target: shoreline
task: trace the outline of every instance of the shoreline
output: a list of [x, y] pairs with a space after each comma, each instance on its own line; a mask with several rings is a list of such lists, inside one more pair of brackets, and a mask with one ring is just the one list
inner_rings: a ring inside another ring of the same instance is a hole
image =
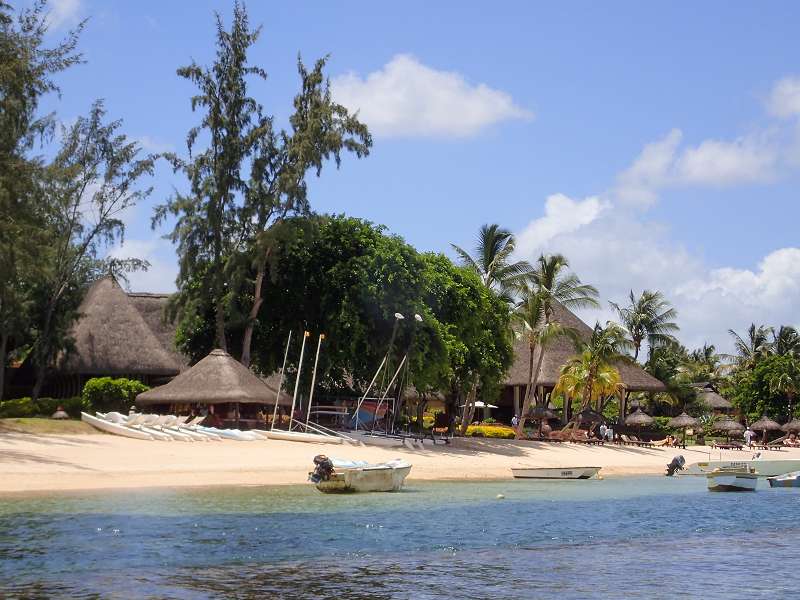
[[[377, 462], [400, 457], [412, 463], [413, 469], [408, 481], [489, 481], [512, 480], [510, 468], [523, 465], [549, 467], [600, 466], [602, 477], [661, 475], [674, 456], [682, 454], [688, 464], [709, 458], [710, 447], [697, 446], [686, 448], [644, 448], [611, 445], [601, 446], [476, 438], [456, 438], [450, 445], [437, 445], [414, 451], [402, 447], [350, 446], [271, 440], [248, 442], [149, 442], [109, 435], [72, 435], [0, 433], [0, 459], [4, 476], [0, 482], [0, 497], [64, 492], [269, 486], [306, 484], [314, 455], [321, 454]], [[714, 451], [711, 460], [750, 459], [751, 451]], [[767, 457], [800, 459], [800, 449], [766, 452]]]

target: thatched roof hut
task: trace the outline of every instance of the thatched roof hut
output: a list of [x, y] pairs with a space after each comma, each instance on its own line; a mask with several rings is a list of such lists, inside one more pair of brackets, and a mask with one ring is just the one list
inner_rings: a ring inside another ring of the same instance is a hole
[[[566, 337], [561, 337], [545, 347], [538, 384], [546, 388], [555, 387], [560, 375], [561, 368], [577, 353], [572, 341]], [[619, 361], [616, 366], [628, 391], [660, 392], [666, 389], [663, 383], [652, 376], [637, 364], [625, 361]], [[506, 375], [505, 386], [523, 386], [528, 384], [530, 352], [529, 346], [525, 340], [516, 340], [514, 344], [514, 362]], [[553, 309], [553, 319], [563, 326], [575, 329], [581, 339], [587, 340], [591, 337], [593, 330], [573, 313], [559, 303], [555, 303]], [[538, 347], [534, 353], [534, 364], [538, 361], [540, 349]]]
[[698, 392], [697, 397], [699, 401], [714, 410], [725, 411], [732, 409], [733, 407], [732, 403], [727, 400], [712, 389], [706, 388]]
[[71, 329], [70, 336], [74, 341], [74, 350], [61, 358], [58, 371], [67, 375], [152, 376], [170, 377], [178, 374], [182, 366], [174, 354], [168, 351], [113, 277], [105, 277], [92, 284], [79, 307], [80, 316]]
[[[269, 386], [246, 367], [224, 351], [217, 349], [168, 383], [138, 395], [136, 399], [136, 404], [196, 404], [245, 403], [274, 404], [277, 391]], [[281, 393], [280, 404], [291, 404], [291, 398], [285, 393]]]

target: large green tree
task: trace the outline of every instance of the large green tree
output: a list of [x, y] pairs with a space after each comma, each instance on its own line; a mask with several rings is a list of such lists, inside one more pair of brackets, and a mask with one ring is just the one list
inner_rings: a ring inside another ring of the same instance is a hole
[[0, 0], [0, 400], [3, 394], [5, 369], [8, 352], [30, 342], [32, 312], [34, 305], [34, 285], [40, 275], [41, 260], [40, 251], [46, 243], [42, 236], [48, 225], [44, 214], [38, 188], [45, 161], [35, 153], [37, 146], [50, 140], [55, 126], [55, 113], [40, 114], [39, 108], [42, 98], [59, 91], [54, 76], [82, 60], [76, 49], [82, 23], [58, 42], [49, 46], [47, 38], [47, 4], [41, 0], [15, 14], [11, 5]]

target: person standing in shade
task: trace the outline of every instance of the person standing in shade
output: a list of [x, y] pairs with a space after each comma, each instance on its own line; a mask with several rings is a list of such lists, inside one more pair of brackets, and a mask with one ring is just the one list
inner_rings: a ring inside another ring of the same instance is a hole
[[756, 435], [754, 431], [748, 426], [743, 435], [744, 435], [745, 442], [748, 446], [752, 445], [752, 440], [755, 435]]
[[516, 414], [512, 417], [511, 422], [512, 427], [516, 429], [517, 425], [518, 427], [519, 420]]
[[600, 438], [601, 440], [605, 440], [607, 435], [607, 431], [608, 429], [605, 423], [602, 423], [599, 428], [599, 432]]

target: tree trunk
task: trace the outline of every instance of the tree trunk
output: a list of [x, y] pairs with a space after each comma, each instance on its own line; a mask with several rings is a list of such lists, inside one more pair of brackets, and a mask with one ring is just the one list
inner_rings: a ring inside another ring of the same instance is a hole
[[594, 379], [595, 377], [596, 369], [593, 365], [589, 371], [584, 387], [582, 401], [581, 411], [588, 407], [591, 407], [591, 398]]
[[36, 353], [36, 377], [31, 396], [33, 401], [38, 400], [42, 390], [48, 365], [50, 352], [50, 331], [52, 327], [52, 318], [55, 311], [55, 302], [51, 301], [48, 305], [42, 330], [39, 337], [38, 343], [38, 349]]
[[4, 332], [0, 336], [0, 401], [2, 401], [4, 397], [4, 388], [6, 364], [6, 354], [8, 338], [8, 333]]
[[249, 367], [251, 360], [251, 352], [252, 338], [258, 313], [263, 302], [262, 291], [262, 286], [266, 270], [266, 263], [269, 256], [269, 249], [259, 264], [254, 289], [254, 297], [253, 304], [249, 312], [247, 322], [243, 336], [241, 362], [244, 366]]
[[475, 401], [477, 393], [477, 384], [468, 392], [466, 399], [463, 413], [462, 414], [462, 420], [460, 428], [460, 435], [465, 435], [468, 427], [471, 423], [474, 416], [475, 406]]
[[534, 390], [537, 382], [544, 356], [544, 347], [540, 347], [540, 355], [537, 361], [535, 371], [532, 370], [533, 362], [533, 348], [531, 352], [530, 366], [532, 371], [529, 377], [530, 381], [523, 404], [522, 412], [519, 418], [518, 426], [515, 435], [515, 439], [524, 439], [524, 427], [531, 404]]

